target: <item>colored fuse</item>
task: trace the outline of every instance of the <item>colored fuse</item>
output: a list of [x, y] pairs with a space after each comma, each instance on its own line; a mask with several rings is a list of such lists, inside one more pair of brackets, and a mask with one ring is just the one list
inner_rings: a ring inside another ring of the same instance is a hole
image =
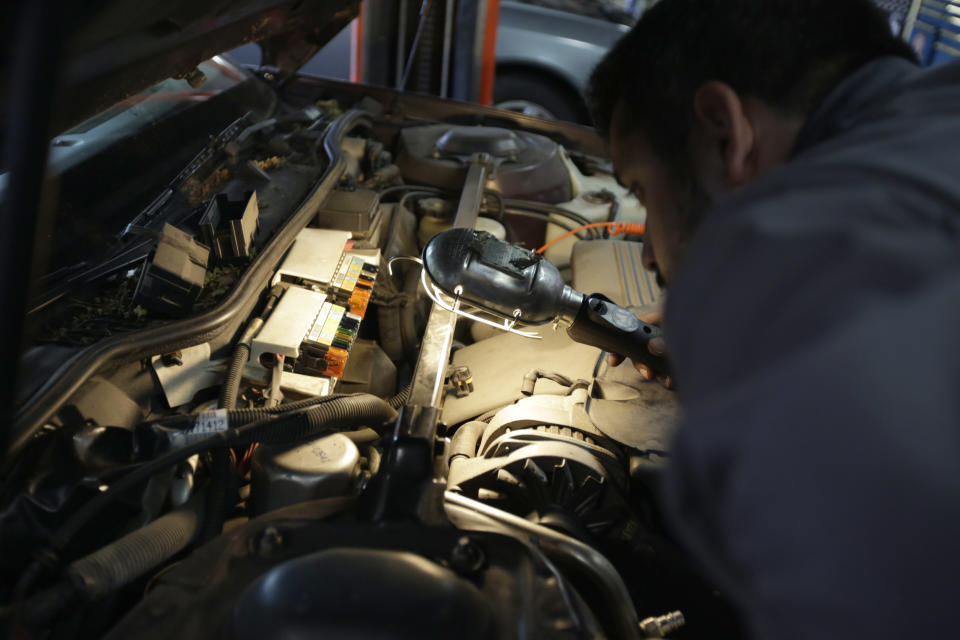
[[324, 359], [329, 363], [345, 363], [349, 355], [347, 351], [340, 348], [333, 347], [325, 354]]
[[321, 349], [331, 344], [339, 327], [340, 321], [346, 312], [344, 307], [330, 303], [324, 303], [321, 307], [316, 320], [309, 330], [305, 340], [318, 345]]
[[[370, 292], [366, 290], [354, 290], [354, 291], [350, 298], [350, 302], [360, 302], [365, 303], [369, 301], [370, 297]], [[361, 315], [360, 313], [355, 315]]]
[[369, 297], [359, 296], [354, 295], [348, 303], [351, 313], [361, 316], [364, 316], [369, 303]]
[[353, 300], [350, 304], [351, 311], [356, 313], [361, 314], [365, 313], [367, 306], [366, 302], [362, 301]]
[[344, 368], [348, 354], [345, 350], [337, 348], [331, 348], [324, 357], [327, 366], [325, 374], [329, 376], [337, 378], [342, 377]]
[[339, 324], [339, 316], [334, 316], [328, 317], [320, 334], [323, 342], [327, 344], [330, 344], [336, 334]]
[[327, 366], [324, 373], [329, 377], [334, 378], [342, 378], [344, 371], [344, 366], [327, 363]]
[[325, 301], [321, 307], [313, 324], [309, 330], [305, 339], [313, 342], [317, 342], [321, 340], [321, 336], [324, 325], [332, 307], [331, 303]]
[[352, 314], [353, 313], [361, 316], [364, 315], [369, 303], [369, 299], [361, 297], [353, 296], [348, 303]]
[[322, 320], [327, 312], [330, 305], [326, 302], [322, 304], [317, 316], [308, 331], [305, 339], [316, 342], [319, 336]]
[[304, 356], [298, 364], [299, 371], [312, 375], [323, 375], [335, 378], [342, 377], [348, 357], [358, 333], [361, 322], [370, 303], [378, 271], [377, 265], [367, 262], [364, 258], [347, 254], [342, 259], [329, 283], [329, 301], [325, 302], [304, 339]]

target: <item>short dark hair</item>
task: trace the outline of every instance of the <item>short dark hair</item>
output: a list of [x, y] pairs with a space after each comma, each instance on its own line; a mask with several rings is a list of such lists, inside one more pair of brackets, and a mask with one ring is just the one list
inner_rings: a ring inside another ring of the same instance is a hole
[[726, 83], [742, 95], [755, 97], [788, 114], [805, 116], [847, 75], [871, 60], [888, 55], [917, 61], [911, 48], [892, 33], [886, 15], [868, 0], [662, 0], [645, 13], [632, 31], [619, 41], [593, 72], [588, 92], [595, 122], [602, 135], [609, 135], [615, 108], [622, 100], [627, 107], [623, 123], [626, 131], [643, 130], [656, 154], [672, 164], [683, 163], [694, 117], [693, 100], [697, 88], [712, 79]]

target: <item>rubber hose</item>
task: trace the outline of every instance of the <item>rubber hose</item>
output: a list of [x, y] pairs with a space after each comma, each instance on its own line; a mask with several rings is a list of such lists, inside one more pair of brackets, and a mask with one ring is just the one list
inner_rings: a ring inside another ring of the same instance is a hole
[[[291, 415], [277, 416], [273, 415], [240, 427], [232, 427], [227, 430], [214, 433], [203, 439], [183, 447], [169, 451], [141, 465], [117, 480], [104, 492], [98, 494], [72, 514], [50, 538], [50, 544], [54, 550], [61, 550], [85, 526], [115, 499], [160, 471], [201, 452], [243, 443], [282, 441], [281, 431], [285, 437], [304, 437], [318, 433], [327, 428], [366, 426], [377, 427], [396, 418], [397, 413], [386, 401], [366, 393], [350, 396], [326, 397], [327, 402]], [[293, 420], [302, 414], [315, 414], [313, 418], [304, 420]], [[289, 419], [292, 426], [282, 426]], [[324, 424], [321, 419], [330, 420]]]
[[268, 423], [248, 430], [238, 440], [238, 444], [249, 444], [254, 442], [269, 443], [280, 443], [301, 440], [316, 436], [327, 430], [363, 425], [378, 426], [394, 420], [398, 412], [385, 401], [375, 396], [365, 394], [356, 396], [343, 397], [334, 402], [329, 402], [296, 413], [283, 415]]
[[[307, 408], [311, 406], [346, 396], [342, 394], [331, 394], [326, 396], [319, 396], [271, 407], [242, 408], [227, 411], [228, 422], [233, 426], [241, 426], [259, 420], [271, 417], [276, 417], [282, 414]], [[142, 424], [147, 427], [156, 425], [169, 428], [184, 429], [190, 428], [197, 420], [197, 414], [180, 414], [146, 422]]]
[[532, 369], [524, 375], [521, 386], [521, 393], [527, 396], [533, 395], [537, 381], [542, 378], [550, 380], [562, 386], [571, 387], [575, 382], [567, 377], [557, 373], [540, 369]]
[[[559, 227], [568, 231], [574, 231], [577, 227], [569, 222], [550, 217], [548, 214], [520, 209], [507, 208], [505, 211], [506, 215], [523, 217], [540, 220]], [[587, 234], [587, 240], [591, 237], [588, 232], [590, 230], [585, 230], [579, 233]]]
[[69, 565], [63, 580], [55, 586], [30, 598], [21, 607], [22, 620], [29, 625], [40, 626], [49, 621], [74, 603], [98, 599], [142, 576], [150, 570], [173, 557], [192, 542], [198, 530], [200, 519], [195, 505], [189, 505], [165, 515]]
[[408, 384], [398, 393], [387, 400], [387, 404], [394, 409], [399, 411], [406, 403], [409, 398], [412, 384]]
[[220, 408], [230, 409], [235, 409], [244, 367], [249, 359], [251, 350], [249, 344], [238, 343], [233, 351], [226, 375], [224, 383], [221, 390], [220, 403]]
[[474, 421], [466, 423], [459, 427], [452, 437], [450, 447], [450, 452], [448, 458], [448, 463], [452, 463], [454, 459], [461, 458], [472, 458], [476, 456], [480, 439], [484, 431], [489, 425], [487, 422]]
[[[206, 495], [207, 502], [205, 512], [206, 512], [199, 540], [205, 542], [216, 537], [221, 533], [226, 512], [231, 478], [231, 461], [228, 451], [224, 450], [211, 451], [210, 466], [210, 481]], [[218, 406], [228, 410], [235, 409], [244, 367], [249, 359], [251, 349], [249, 344], [242, 341], [235, 346], [228, 366]]]
[[254, 337], [262, 328], [266, 318], [272, 311], [285, 291], [280, 284], [272, 286], [269, 291], [263, 308], [259, 315], [249, 322], [238, 340], [231, 357], [219, 400], [219, 407], [230, 410], [235, 409], [244, 367], [248, 362], [251, 351], [251, 344]]
[[[286, 413], [307, 409], [312, 406], [351, 396], [344, 394], [331, 394], [324, 396], [319, 396], [272, 407], [265, 407], [234, 409], [227, 412], [228, 423], [232, 427], [240, 427], [256, 421], [272, 417], [278, 417]], [[197, 421], [197, 414], [184, 414], [151, 421], [143, 424], [148, 427], [154, 425], [177, 429], [188, 429]], [[409, 385], [404, 390], [386, 400], [389, 405], [397, 410], [404, 405], [409, 395]]]
[[[358, 394], [354, 396], [343, 394], [331, 394], [324, 396], [319, 396], [298, 401], [279, 405], [272, 407], [245, 408], [228, 411], [228, 420], [231, 426], [239, 426], [272, 416], [278, 416], [335, 400], [353, 397], [360, 397], [369, 394]], [[398, 409], [405, 403], [409, 393], [409, 386], [395, 395], [385, 400], [393, 409]], [[195, 421], [195, 416], [187, 416], [189, 422]]]
[[365, 444], [376, 441], [382, 437], [382, 434], [370, 428], [365, 427], [356, 430], [340, 432], [343, 435], [358, 445]]
[[547, 214], [554, 214], [571, 220], [581, 226], [593, 222], [580, 214], [558, 206], [534, 201], [508, 199], [504, 199], [504, 206], [513, 209], [519, 209]]
[[[236, 502], [236, 497], [232, 480], [233, 472], [230, 454], [226, 448], [210, 452], [210, 481], [205, 492], [206, 498], [205, 515], [200, 534], [200, 542], [204, 543], [215, 538], [221, 534], [228, 509], [232, 509]], [[229, 499], [233, 493], [233, 500]]]

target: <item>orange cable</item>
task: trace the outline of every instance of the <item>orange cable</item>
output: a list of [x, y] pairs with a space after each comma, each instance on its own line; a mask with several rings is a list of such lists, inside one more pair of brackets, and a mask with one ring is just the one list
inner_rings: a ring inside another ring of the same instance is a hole
[[641, 223], [602, 222], [588, 224], [569, 231], [559, 236], [538, 249], [536, 253], [541, 254], [554, 245], [563, 240], [584, 230], [604, 227], [608, 228], [611, 236], [623, 234], [640, 235], [644, 235], [645, 231], [645, 225]]

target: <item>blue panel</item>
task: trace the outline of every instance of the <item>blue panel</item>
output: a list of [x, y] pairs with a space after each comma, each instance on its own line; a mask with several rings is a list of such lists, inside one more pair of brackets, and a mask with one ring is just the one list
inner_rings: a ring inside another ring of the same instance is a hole
[[[960, 33], [960, 14], [951, 12], [945, 3], [939, 2], [934, 3], [930, 2], [924, 2], [920, 9], [917, 18], [918, 22], [923, 22], [939, 28], [955, 32]], [[960, 4], [951, 6], [960, 8]]]
[[951, 62], [960, 59], [960, 50], [937, 45], [934, 49], [930, 66]]
[[916, 53], [921, 64], [925, 66], [930, 64], [932, 57], [934, 46], [937, 40], [937, 29], [929, 25], [921, 24], [919, 20], [909, 40], [910, 44]]

